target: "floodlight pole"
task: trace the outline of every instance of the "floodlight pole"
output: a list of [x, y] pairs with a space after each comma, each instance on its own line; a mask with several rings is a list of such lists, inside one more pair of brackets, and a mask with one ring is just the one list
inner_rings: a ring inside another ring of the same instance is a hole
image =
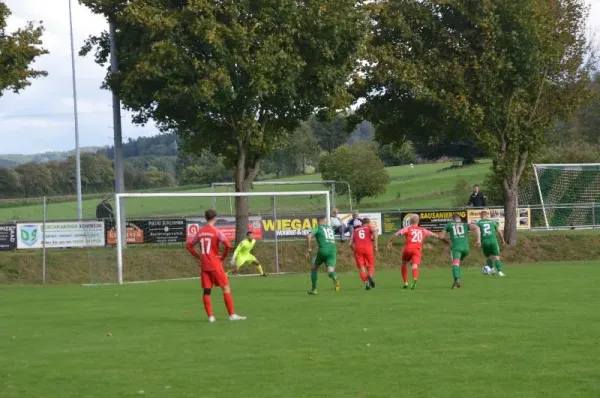
[[[114, 138], [114, 157], [115, 179], [115, 191], [117, 194], [125, 192], [124, 175], [124, 165], [122, 145], [121, 105], [119, 97], [112, 91], [113, 120]], [[116, 24], [113, 19], [109, 19], [110, 61], [111, 59], [111, 74], [118, 74], [118, 64], [116, 38]], [[124, 203], [120, 204], [115, 204], [120, 210], [120, 224], [122, 229], [121, 236], [126, 236], [126, 217]], [[126, 239], [119, 239], [117, 243], [119, 246], [126, 247]]]
[[73, 98], [74, 125], [75, 131], [75, 147], [76, 169], [76, 181], [77, 203], [77, 214], [78, 220], [82, 220], [83, 216], [82, 201], [81, 169], [79, 137], [78, 106], [76, 80], [75, 60], [74, 41], [72, 15], [72, 1], [68, 0], [69, 16], [70, 39], [71, 53], [72, 84]]

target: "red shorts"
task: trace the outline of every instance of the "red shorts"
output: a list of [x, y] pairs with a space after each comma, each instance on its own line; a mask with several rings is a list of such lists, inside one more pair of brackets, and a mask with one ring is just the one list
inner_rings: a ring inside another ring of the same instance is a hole
[[405, 263], [411, 262], [411, 264], [416, 265], [420, 265], [422, 256], [422, 250], [419, 248], [416, 248], [412, 249], [405, 249], [402, 254], [402, 262]]
[[201, 271], [200, 275], [201, 277], [201, 284], [203, 289], [210, 289], [214, 287], [223, 287], [229, 285], [228, 276], [222, 268], [217, 270], [209, 271]]
[[374, 265], [374, 254], [372, 250], [357, 250], [354, 254], [356, 265], [358, 267], [373, 267]]

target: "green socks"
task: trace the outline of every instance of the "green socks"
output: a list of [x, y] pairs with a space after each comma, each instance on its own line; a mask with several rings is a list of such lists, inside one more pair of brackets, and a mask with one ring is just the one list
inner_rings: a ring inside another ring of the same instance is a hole
[[312, 270], [311, 273], [311, 275], [312, 289], [315, 290], [317, 289], [318, 271], [316, 270]]
[[337, 272], [331, 272], [330, 274], [329, 272], [329, 277], [333, 280], [335, 280], [337, 276], [336, 273]]
[[495, 265], [498, 271], [501, 272], [502, 270], [502, 261], [500, 260], [496, 260], [495, 263]]
[[491, 258], [487, 258], [486, 261], [487, 266], [489, 266], [491, 268], [495, 267], [494, 266], [494, 262]]
[[453, 265], [452, 272], [453, 276], [455, 280], [460, 279], [460, 266], [458, 265]]

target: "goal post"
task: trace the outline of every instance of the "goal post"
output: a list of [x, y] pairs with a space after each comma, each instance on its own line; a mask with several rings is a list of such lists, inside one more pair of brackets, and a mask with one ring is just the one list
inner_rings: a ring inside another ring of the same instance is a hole
[[[162, 200], [161, 205], [174, 206], [176, 211], [185, 207], [178, 204], [178, 200], [198, 199], [198, 205], [193, 214], [184, 214], [185, 210], [180, 210], [179, 214], [186, 224], [186, 232], [188, 219], [203, 219], [204, 210], [212, 206], [205, 203], [214, 203], [212, 198], [228, 198], [243, 197], [261, 199], [260, 206], [259, 219], [261, 214], [269, 220], [261, 219], [263, 225], [268, 225], [272, 235], [268, 244], [274, 245], [273, 261], [274, 265], [273, 272], [280, 273], [280, 253], [282, 241], [288, 241], [296, 239], [307, 233], [308, 224], [289, 226], [279, 218], [283, 215], [312, 213], [326, 216], [329, 223], [331, 207], [331, 197], [329, 191], [283, 191], [279, 192], [198, 192], [172, 193], [121, 193], [115, 194], [115, 210], [114, 227], [117, 267], [117, 284], [124, 284], [124, 255], [129, 249], [127, 243], [130, 238], [126, 228], [129, 221], [134, 218], [122, 213], [125, 207], [127, 212], [133, 211], [134, 206], [125, 205], [125, 201], [134, 199], [139, 202]], [[290, 229], [296, 226], [298, 230], [280, 231], [281, 227]], [[250, 215], [256, 214], [250, 202]], [[305, 202], [314, 202], [318, 198], [311, 206], [307, 206]], [[309, 221], [310, 226], [314, 225], [314, 221]], [[153, 206], [148, 206], [150, 212]], [[137, 207], [144, 206], [139, 203]], [[295, 232], [289, 234], [282, 232]], [[124, 233], [128, 235], [125, 240]], [[165, 230], [169, 229], [165, 225]]]
[[594, 228], [598, 223], [596, 219], [597, 208], [600, 203], [600, 163], [583, 163], [579, 164], [532, 164], [535, 185], [535, 189], [525, 190], [524, 194], [520, 196], [520, 203], [527, 203], [532, 208], [532, 217], [538, 219], [538, 225], [542, 224], [544, 229], [579, 228]]

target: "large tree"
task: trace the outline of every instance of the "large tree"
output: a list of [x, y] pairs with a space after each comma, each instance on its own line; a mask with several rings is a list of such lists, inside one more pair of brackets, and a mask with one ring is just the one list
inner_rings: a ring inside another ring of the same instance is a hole
[[[417, 129], [441, 125], [431, 121], [442, 120], [445, 127], [439, 128], [439, 136], [473, 140], [492, 158], [495, 181], [501, 187], [506, 215], [505, 236], [510, 243], [516, 243], [516, 210], [518, 185], [526, 167], [542, 147], [546, 132], [560, 119], [565, 120], [588, 98], [591, 61], [589, 44], [586, 38], [587, 9], [584, 0], [392, 0], [373, 4], [374, 32], [370, 54], [374, 57], [367, 65], [360, 88], [367, 97], [366, 118], [389, 128], [395, 123]], [[407, 134], [398, 126], [393, 140], [403, 140]]]
[[12, 32], [6, 32], [7, 20], [11, 13], [6, 3], [0, 2], [0, 98], [5, 90], [10, 90], [17, 93], [31, 84], [31, 80], [42, 76], [46, 76], [48, 72], [32, 69], [30, 67], [36, 58], [48, 52], [41, 47], [43, 30], [41, 23], [37, 24], [29, 21], [24, 27]]
[[[261, 162], [285, 136], [317, 110], [343, 108], [352, 101], [346, 90], [348, 78], [358, 64], [357, 55], [366, 32], [366, 20], [359, 2], [352, 0], [321, 0], [307, 1], [285, 0], [121, 0], [79, 0], [83, 4], [115, 21], [120, 73], [107, 76], [105, 85], [119, 95], [125, 107], [134, 112], [136, 123], [145, 123], [153, 119], [163, 131], [176, 131], [182, 138], [187, 151], [200, 154], [205, 148], [223, 156], [235, 170], [234, 180], [236, 192], [247, 192], [259, 172]], [[104, 65], [108, 62], [109, 48], [108, 35], [104, 33], [90, 39], [83, 54], [95, 47], [97, 62]], [[238, 198], [235, 205], [238, 218], [238, 241], [247, 227], [248, 198]]]

